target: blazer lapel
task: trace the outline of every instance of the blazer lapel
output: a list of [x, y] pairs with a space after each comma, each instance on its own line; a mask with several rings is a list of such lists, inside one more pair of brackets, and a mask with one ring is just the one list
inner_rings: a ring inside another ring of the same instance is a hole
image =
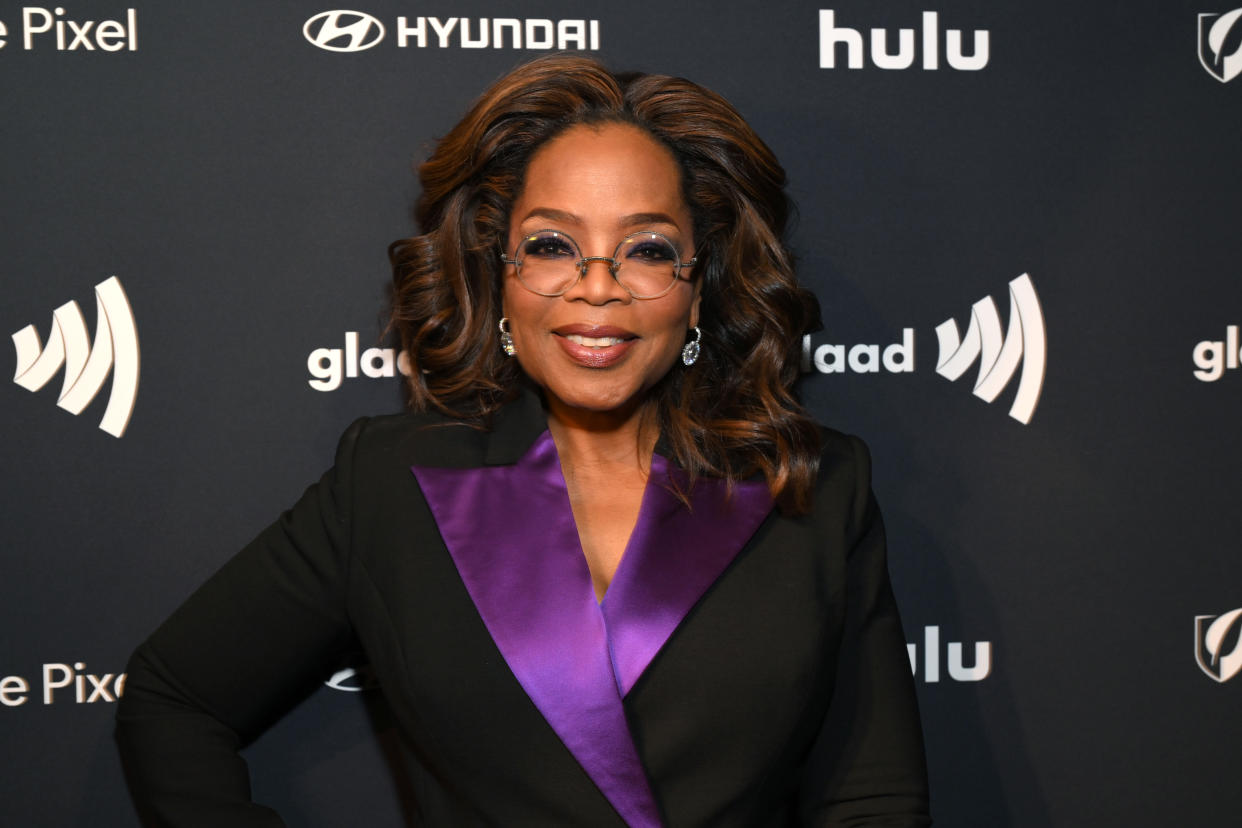
[[452, 468], [417, 465], [412, 468], [460, 576], [494, 642], [523, 689], [556, 734], [625, 821], [635, 828], [660, 827], [659, 811], [626, 720], [622, 701], [685, 617], [746, 544], [773, 508], [765, 483], [753, 481], [736, 482], [730, 495], [723, 480], [699, 479], [691, 492], [689, 510], [669, 488], [672, 481], [687, 490], [685, 474], [656, 453], [635, 528], [602, 604], [596, 602], [589, 569], [582, 551], [555, 445], [546, 430], [531, 443], [530, 426], [539, 419], [519, 404], [516, 413], [496, 423], [482, 467]]
[[666, 483], [675, 480], [684, 492], [687, 488], [685, 474], [656, 453], [639, 516], [621, 562], [601, 606], [605, 620], [613, 669], [621, 695], [627, 694], [687, 614], [735, 558], [770, 513], [773, 503], [765, 482], [748, 480], [735, 483], [731, 497], [725, 480], [699, 478], [691, 492], [689, 510]]
[[636, 828], [655, 828], [661, 824], [655, 800], [628, 728], [610, 661], [606, 630], [581, 549], [556, 451], [549, 432], [543, 434], [517, 464], [466, 469], [412, 467], [459, 573], [490, 634], [521, 686], [572, 754], [626, 822]]

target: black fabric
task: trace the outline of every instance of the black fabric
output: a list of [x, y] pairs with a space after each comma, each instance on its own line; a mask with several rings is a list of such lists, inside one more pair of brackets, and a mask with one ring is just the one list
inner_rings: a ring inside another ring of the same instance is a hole
[[[362, 646], [415, 757], [412, 785], [422, 826], [621, 826], [620, 818], [558, 739], [510, 673], [465, 591], [409, 468], [412, 464], [469, 466], [516, 460], [546, 425], [537, 404], [524, 396], [487, 433], [416, 414], [358, 420], [342, 438], [334, 467], [300, 501], [203, 586], [133, 654], [116, 731], [132, 793], [148, 826], [282, 826], [273, 811], [251, 803], [247, 769], [236, 750], [323, 677], [343, 654]], [[684, 621], [625, 700], [627, 715], [667, 826], [922, 826], [930, 824], [921, 734], [904, 640], [888, 581], [883, 530], [870, 490], [869, 459], [861, 441], [828, 430], [814, 513], [794, 520], [774, 514]]]

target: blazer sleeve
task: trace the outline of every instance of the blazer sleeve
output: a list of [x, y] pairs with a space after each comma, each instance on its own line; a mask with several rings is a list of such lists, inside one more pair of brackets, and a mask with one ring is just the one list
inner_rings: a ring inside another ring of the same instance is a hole
[[196, 591], [133, 655], [129, 663], [124, 692], [117, 707], [116, 734], [127, 781], [144, 826], [271, 828], [285, 824], [273, 810], [252, 803], [247, 766], [237, 751], [316, 684], [354, 640], [346, 611], [353, 458], [365, 421], [360, 419], [347, 430], [340, 443], [335, 466], [290, 509]]
[[884, 527], [870, 484], [870, 456], [863, 442], [850, 437], [856, 475], [850, 523], [852, 542], [846, 565], [846, 609], [833, 698], [804, 772], [801, 823], [810, 826], [873, 826], [877, 828], [921, 828], [930, 824], [927, 775], [921, 725], [904, 635], [888, 576]]

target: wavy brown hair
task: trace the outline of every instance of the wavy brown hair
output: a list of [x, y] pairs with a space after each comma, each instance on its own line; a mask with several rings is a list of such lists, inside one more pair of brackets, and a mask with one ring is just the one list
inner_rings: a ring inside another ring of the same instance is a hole
[[795, 281], [792, 258], [783, 241], [791, 206], [784, 191], [785, 173], [770, 150], [731, 105], [720, 96], [685, 79], [651, 74], [615, 73], [585, 56], [553, 55], [524, 64], [493, 83], [418, 169], [423, 191], [414, 212], [423, 234], [390, 245], [394, 281], [391, 322], [408, 357], [410, 405], [486, 427], [493, 413], [517, 394], [523, 378], [516, 360], [508, 359], [497, 345], [503, 267], [498, 257], [508, 236], [510, 207], [518, 197], [531, 156], [545, 143], [574, 125], [619, 122], [637, 126], [670, 149], [681, 170], [683, 195], [693, 217], [697, 260], [693, 278], [702, 279], [700, 315], [703, 352], [693, 367], [672, 369], [650, 392], [663, 444], [694, 481], [700, 474], [738, 480], [761, 472], [783, 512], [806, 512], [818, 466], [821, 435], [792, 392], [799, 370], [801, 336], [820, 327], [818, 300]]

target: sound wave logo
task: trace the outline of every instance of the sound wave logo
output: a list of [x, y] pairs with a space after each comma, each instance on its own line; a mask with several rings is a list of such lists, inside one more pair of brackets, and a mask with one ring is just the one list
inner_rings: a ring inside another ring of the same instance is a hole
[[87, 327], [76, 301], [69, 301], [54, 311], [52, 328], [45, 348], [34, 325], [28, 325], [12, 335], [16, 353], [15, 383], [33, 392], [45, 386], [63, 365], [66, 371], [57, 405], [75, 415], [80, 414], [98, 393], [110, 371], [113, 376], [109, 401], [99, 428], [118, 438], [124, 434], [135, 404], [139, 375], [139, 349], [135, 321], [126, 295], [119, 280], [114, 275], [95, 286], [97, 308], [96, 329], [93, 347], [88, 343]]
[[965, 338], [960, 337], [958, 326], [952, 318], [935, 327], [939, 343], [937, 372], [951, 381], [958, 380], [978, 358], [979, 370], [973, 393], [987, 402], [993, 402], [1014, 376], [1020, 362], [1022, 369], [1017, 392], [1009, 414], [1023, 424], [1029, 424], [1038, 404], [1044, 379], [1046, 362], [1046, 331], [1041, 306], [1029, 275], [1023, 274], [1009, 283], [1010, 307], [1008, 332], [1002, 337], [1000, 317], [995, 303], [990, 296], [974, 303]]
[[[1201, 64], [1207, 72], [1222, 83], [1230, 81], [1242, 73], [1242, 26], [1236, 25], [1242, 17], [1242, 7], [1222, 14], [1203, 13], [1198, 15], [1198, 51]], [[1227, 49], [1231, 50], [1229, 54], [1225, 54]]]
[[[1195, 654], [1197, 664], [1204, 673], [1217, 682], [1222, 683], [1237, 675], [1242, 668], [1242, 626], [1238, 623], [1242, 615], [1242, 607], [1218, 616], [1195, 616]], [[1232, 638], [1232, 649], [1225, 655], [1224, 649]]]

